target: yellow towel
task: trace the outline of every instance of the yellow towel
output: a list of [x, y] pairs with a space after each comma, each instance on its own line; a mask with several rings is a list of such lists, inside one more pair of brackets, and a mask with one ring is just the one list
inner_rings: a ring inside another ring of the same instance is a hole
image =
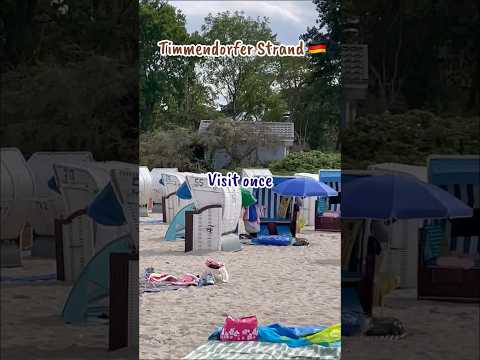
[[309, 340], [311, 343], [320, 345], [321, 344], [326, 344], [336, 342], [341, 340], [341, 325], [338, 323], [327, 328], [314, 334], [305, 337], [305, 339]]

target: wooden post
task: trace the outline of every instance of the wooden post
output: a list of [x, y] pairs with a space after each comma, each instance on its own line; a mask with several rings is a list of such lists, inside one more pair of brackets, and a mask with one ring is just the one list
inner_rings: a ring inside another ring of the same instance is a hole
[[65, 279], [64, 255], [63, 240], [63, 221], [60, 219], [55, 219], [54, 222], [55, 235], [56, 257], [56, 266], [57, 280], [64, 281]]
[[[137, 330], [129, 327], [129, 306], [136, 306], [136, 304], [129, 304], [129, 291], [133, 290], [129, 288], [129, 281], [130, 265], [131, 261], [138, 261], [139, 257], [138, 253], [134, 254], [122, 253], [112, 253], [110, 256], [110, 279], [109, 284], [110, 288], [109, 305], [109, 350], [111, 351], [130, 346], [135, 347], [136, 344], [129, 344], [129, 332]], [[138, 319], [138, 307], [136, 307], [134, 316]], [[137, 283], [131, 285], [138, 287]], [[133, 339], [135, 342], [139, 339]]]
[[193, 217], [194, 211], [186, 211], [185, 214], [185, 252], [189, 252], [193, 250], [193, 230], [194, 232], [193, 225]]

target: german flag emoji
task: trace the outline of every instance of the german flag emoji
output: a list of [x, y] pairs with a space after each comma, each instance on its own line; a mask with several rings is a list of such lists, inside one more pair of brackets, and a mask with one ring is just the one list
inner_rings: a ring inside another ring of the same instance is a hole
[[312, 44], [308, 45], [308, 53], [311, 54], [326, 53], [326, 44]]

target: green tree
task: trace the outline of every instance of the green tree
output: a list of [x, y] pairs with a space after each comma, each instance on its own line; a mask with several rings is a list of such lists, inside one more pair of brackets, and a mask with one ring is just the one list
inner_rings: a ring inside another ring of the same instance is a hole
[[332, 151], [339, 148], [338, 135], [338, 130], [340, 119], [340, 104], [341, 84], [340, 80], [341, 56], [339, 49], [341, 37], [341, 2], [337, 0], [312, 0], [316, 5], [319, 16], [317, 20], [317, 26], [307, 29], [306, 33], [300, 36], [308, 43], [313, 42], [322, 42], [327, 44], [327, 52], [323, 54], [312, 55], [308, 56], [306, 63], [307, 70], [300, 87], [298, 91], [289, 84], [298, 84], [299, 76], [294, 73], [287, 78], [287, 88], [292, 87], [289, 92], [293, 94], [294, 104], [292, 115], [295, 121], [296, 127], [300, 142], [308, 144], [312, 148]]
[[[223, 108], [227, 115], [235, 117], [243, 112], [248, 116], [259, 119], [267, 109], [266, 101], [272, 94], [271, 86], [274, 80], [274, 72], [273, 59], [266, 57], [220, 57], [207, 59], [203, 65], [203, 75], [205, 82], [211, 85], [215, 93], [223, 97], [227, 101], [227, 106]], [[205, 19], [205, 23], [202, 27], [202, 33], [205, 43], [212, 44], [217, 39], [223, 44], [232, 44], [237, 40], [242, 40], [244, 44], [254, 45], [261, 40], [275, 42], [275, 37], [270, 28], [268, 19], [246, 17], [243, 13], [239, 12], [230, 13], [229, 11], [215, 15], [209, 14]]]
[[105, 0], [93, 0], [56, 4], [49, 1], [20, 0], [16, 1], [6, 0], [0, 8], [0, 38], [2, 50], [0, 102], [2, 146], [19, 147], [26, 154], [36, 151], [82, 150], [90, 149], [97, 160], [110, 159], [120, 159], [126, 161], [137, 161], [138, 142], [136, 137], [138, 126], [136, 119], [138, 92], [136, 67], [138, 61], [136, 32], [130, 30], [137, 25], [137, 3], [128, 0], [116, 2], [116, 6]]
[[168, 111], [171, 97], [178, 97], [183, 89], [183, 81], [191, 72], [188, 61], [184, 58], [161, 56], [156, 42], [163, 40], [170, 40], [177, 44], [185, 44], [189, 37], [185, 27], [185, 17], [172, 6], [163, 1], [153, 0], [142, 0], [139, 8], [140, 34], [139, 44], [140, 56], [140, 128], [144, 130], [154, 127], [152, 116], [155, 106]]
[[144, 131], [161, 128], [171, 128], [179, 125], [184, 127], [195, 128], [198, 124], [199, 119], [214, 117], [214, 99], [210, 89], [200, 81], [195, 67], [203, 60], [194, 57], [162, 56], [156, 42], [163, 40], [169, 40], [176, 44], [201, 43], [202, 39], [198, 33], [188, 34], [186, 28], [184, 15], [173, 6], [164, 1], [154, 0], [143, 0], [140, 4], [140, 127]]
[[140, 163], [151, 168], [158, 167], [175, 167], [182, 171], [203, 172], [209, 170], [206, 166], [206, 163], [203, 158], [203, 154], [197, 154], [199, 148], [203, 145], [201, 140], [197, 133], [189, 129], [177, 127], [174, 129], [165, 130], [165, 129], [142, 133], [140, 137]]
[[[370, 77], [368, 111], [378, 113], [386, 111], [402, 112], [415, 108], [427, 109], [439, 113], [453, 112], [469, 114], [477, 114], [480, 107], [478, 82], [480, 67], [478, 60], [479, 37], [474, 35], [479, 32], [478, 6], [468, 2], [453, 2], [445, 0], [396, 1], [369, 0], [371, 1], [347, 1], [343, 3], [344, 18], [355, 16], [358, 20], [359, 42], [369, 46], [369, 73]], [[332, 14], [338, 0], [315, 0], [327, 14]], [[327, 24], [338, 32], [338, 20], [328, 15], [323, 17]]]
[[213, 166], [213, 157], [217, 151], [222, 151], [230, 158], [229, 168], [237, 168], [243, 166], [254, 166], [258, 165], [258, 160], [256, 156], [256, 151], [263, 146], [270, 146], [278, 141], [270, 134], [265, 130], [262, 122], [253, 123], [236, 122], [226, 119], [218, 119], [210, 124], [206, 132], [201, 138], [206, 147], [210, 156], [210, 165]]

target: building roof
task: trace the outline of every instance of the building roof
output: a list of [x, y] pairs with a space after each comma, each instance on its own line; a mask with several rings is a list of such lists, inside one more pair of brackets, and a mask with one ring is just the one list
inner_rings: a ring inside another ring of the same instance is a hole
[[[260, 129], [266, 133], [270, 134], [276, 137], [281, 141], [293, 144], [294, 138], [294, 122], [251, 122], [243, 121], [241, 122], [237, 122], [245, 126], [245, 125], [249, 126], [254, 127], [258, 130]], [[198, 130], [200, 134], [206, 132], [212, 120], [201, 120]]]

